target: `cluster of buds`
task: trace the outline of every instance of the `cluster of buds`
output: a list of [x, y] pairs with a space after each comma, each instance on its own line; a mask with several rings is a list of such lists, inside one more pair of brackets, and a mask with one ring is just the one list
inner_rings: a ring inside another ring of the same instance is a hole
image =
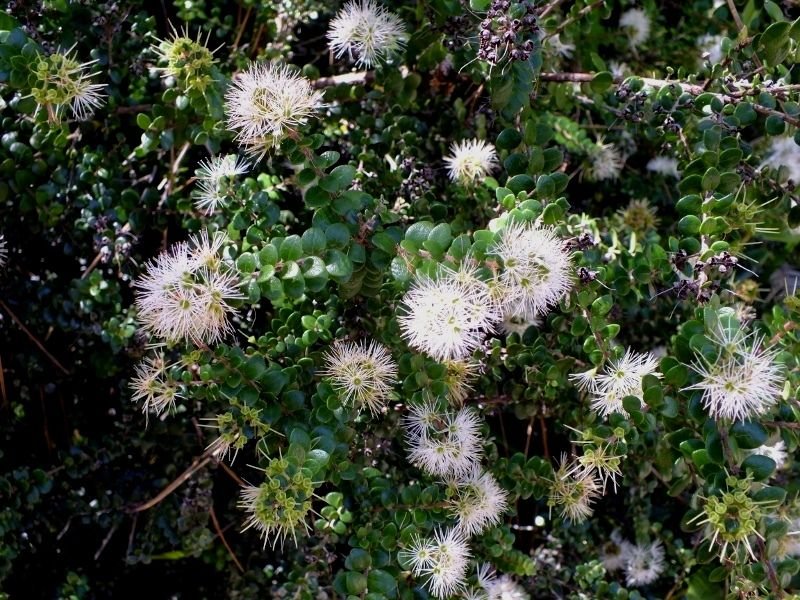
[[[687, 277], [683, 276], [666, 291], [673, 291], [679, 300], [692, 298], [701, 304], [707, 303], [720, 288], [720, 283], [709, 278], [713, 275], [726, 276], [738, 265], [738, 259], [727, 251], [723, 251], [704, 261], [697, 258], [693, 264], [693, 277]], [[674, 266], [681, 272], [689, 262], [690, 257], [685, 250], [680, 250], [671, 259]]]
[[577, 236], [569, 239], [565, 241], [565, 248], [569, 251], [573, 251], [577, 250], [582, 251], [596, 246], [596, 242], [593, 236], [589, 232], [585, 232]]
[[401, 196], [411, 201], [417, 200], [421, 197], [430, 189], [435, 177], [435, 173], [433, 168], [427, 166], [417, 167], [416, 160], [412, 157], [406, 157], [401, 164], [401, 170], [406, 175], [401, 184], [399, 192]]
[[534, 40], [530, 36], [536, 36], [539, 30], [533, 6], [527, 3], [513, 3], [508, 0], [494, 0], [481, 24], [479, 36], [479, 49], [477, 55], [478, 59], [485, 61], [492, 65], [497, 65], [505, 60], [518, 61], [524, 61], [528, 60], [535, 47]]
[[715, 270], [722, 275], [729, 273], [732, 269], [736, 267], [738, 263], [738, 259], [726, 251], [724, 251], [716, 255], [705, 261], [698, 260], [695, 262], [694, 269], [696, 273], [702, 271], [709, 274]]

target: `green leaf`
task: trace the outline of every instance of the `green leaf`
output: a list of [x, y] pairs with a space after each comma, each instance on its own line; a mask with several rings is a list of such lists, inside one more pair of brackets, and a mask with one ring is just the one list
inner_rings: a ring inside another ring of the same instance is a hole
[[339, 192], [348, 188], [355, 177], [356, 169], [350, 165], [341, 165], [334, 168], [331, 173], [320, 180], [319, 186], [323, 189], [331, 193]]
[[296, 261], [302, 257], [303, 253], [303, 244], [301, 238], [296, 235], [290, 235], [282, 241], [280, 249], [280, 256], [283, 261]]
[[741, 467], [751, 474], [755, 480], [760, 481], [767, 480], [774, 472], [777, 466], [773, 459], [759, 454], [753, 454], [745, 459], [742, 464]]
[[518, 146], [522, 141], [522, 136], [516, 129], [506, 128], [497, 136], [496, 145], [498, 149], [512, 150]]
[[604, 92], [613, 85], [613, 74], [607, 71], [603, 71], [596, 74], [592, 79], [590, 83], [590, 87], [594, 92], [599, 93]]
[[397, 598], [397, 585], [395, 577], [385, 571], [378, 569], [372, 569], [368, 575], [368, 588], [370, 592], [376, 592], [381, 594], [387, 598], [392, 599]]
[[740, 448], [745, 449], [753, 449], [765, 444], [768, 438], [768, 431], [761, 424], [756, 422], [745, 421], [734, 424], [731, 429], [731, 433]]

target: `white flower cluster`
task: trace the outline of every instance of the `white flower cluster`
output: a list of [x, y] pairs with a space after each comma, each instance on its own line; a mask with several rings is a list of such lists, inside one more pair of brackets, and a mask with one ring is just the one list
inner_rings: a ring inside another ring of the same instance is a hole
[[443, 159], [447, 166], [450, 179], [468, 186], [472, 185], [489, 175], [499, 167], [499, 163], [496, 150], [492, 144], [475, 139], [452, 143], [450, 150], [450, 155]]
[[766, 157], [764, 161], [761, 165], [761, 169], [768, 167], [775, 169], [782, 168], [786, 170], [789, 179], [796, 185], [800, 185], [800, 145], [797, 144], [792, 136], [781, 136], [771, 139]]
[[228, 201], [235, 193], [233, 185], [236, 177], [247, 172], [249, 167], [247, 163], [242, 161], [235, 155], [227, 155], [200, 162], [196, 172], [197, 188], [194, 195], [196, 207], [211, 216], [218, 208], [226, 205]]
[[627, 585], [637, 587], [651, 584], [659, 578], [666, 568], [665, 554], [662, 543], [658, 541], [647, 544], [634, 544], [622, 539], [618, 532], [614, 532], [611, 537], [612, 542], [602, 558], [603, 565], [610, 573], [623, 568]]
[[376, 341], [362, 342], [337, 342], [325, 356], [325, 367], [320, 373], [329, 379], [332, 385], [342, 397], [346, 405], [354, 406], [360, 410], [367, 407], [374, 416], [383, 410], [393, 385], [397, 382], [397, 365], [386, 347]]
[[641, 400], [643, 395], [642, 380], [646, 375], [652, 375], [660, 378], [661, 374], [657, 371], [658, 361], [651, 353], [639, 353], [627, 348], [626, 354], [620, 359], [609, 361], [602, 372], [598, 373], [597, 367], [581, 373], [571, 375], [570, 377], [582, 391], [588, 392], [591, 397], [591, 408], [604, 417], [616, 412], [628, 417], [627, 411], [623, 408], [623, 399], [628, 396], [635, 396]]
[[591, 147], [588, 152], [588, 164], [586, 170], [586, 175], [589, 180], [594, 181], [617, 180], [625, 163], [625, 159], [617, 146], [610, 142], [606, 143], [603, 139], [598, 139]]
[[644, 10], [635, 8], [625, 11], [620, 17], [619, 26], [624, 29], [628, 37], [631, 48], [635, 50], [648, 40], [651, 30], [651, 21], [649, 16]]
[[55, 52], [49, 55], [39, 55], [31, 68], [35, 81], [31, 89], [31, 95], [37, 103], [36, 113], [42, 108], [46, 108], [50, 121], [57, 122], [68, 105], [77, 120], [86, 120], [102, 105], [104, 84], [94, 84], [91, 79], [99, 74], [91, 71], [98, 61], [94, 60], [80, 64], [72, 53], [74, 46], [65, 52]]
[[468, 590], [463, 597], [475, 600], [529, 600], [530, 597], [519, 584], [517, 584], [509, 575], [502, 575], [498, 577], [492, 572], [491, 567], [487, 564], [481, 564], [477, 570], [477, 578], [478, 588]]
[[563, 453], [559, 469], [555, 472], [547, 504], [552, 512], [553, 508], [558, 507], [563, 518], [575, 523], [580, 523], [593, 514], [592, 503], [603, 494], [602, 482], [594, 469], [583, 468], [579, 463], [569, 460], [567, 456]]
[[436, 533], [434, 538], [418, 538], [405, 554], [415, 575], [425, 577], [431, 594], [439, 598], [466, 591], [465, 575], [469, 556], [468, 538], [500, 523], [508, 502], [507, 494], [491, 474], [483, 470], [480, 465], [483, 448], [483, 440], [480, 434], [480, 421], [477, 413], [467, 407], [459, 410], [438, 410], [434, 401], [411, 407], [405, 422], [406, 436], [409, 446], [409, 460], [430, 475], [443, 478], [448, 488], [447, 509], [456, 524], [450, 529]]
[[330, 51], [338, 58], [346, 55], [351, 62], [355, 60], [356, 66], [369, 68], [378, 63], [386, 61], [401, 50], [405, 44], [406, 32], [404, 24], [397, 16], [378, 4], [373, 0], [353, 0], [345, 5], [331, 22], [327, 34]]
[[487, 283], [481, 279], [479, 269], [470, 265], [472, 259], [466, 258], [457, 271], [441, 266], [435, 278], [424, 276], [417, 277], [408, 293], [403, 297], [404, 313], [398, 317], [402, 335], [410, 346], [442, 362], [467, 357], [482, 344], [485, 335], [493, 333], [500, 322], [515, 318], [524, 323], [535, 323], [537, 318], [546, 314], [568, 293], [572, 285], [572, 257], [553, 228], [527, 223], [511, 222], [496, 234], [496, 241], [488, 251], [501, 259], [503, 267]]
[[134, 375], [129, 384], [133, 392], [132, 398], [134, 402], [142, 402], [142, 410], [147, 419], [151, 413], [159, 415], [166, 410], [174, 408], [176, 400], [183, 397], [181, 384], [169, 375], [170, 366], [166, 362], [162, 353], [146, 358], [135, 368]]
[[240, 298], [238, 274], [224, 264], [219, 256], [219, 252], [228, 239], [224, 234], [209, 235], [207, 230], [185, 242], [175, 244], [168, 252], [164, 252], [147, 265], [145, 274], [135, 282], [138, 319], [151, 334], [170, 343], [182, 341], [194, 343], [198, 345], [215, 343], [222, 339], [231, 329], [228, 317], [235, 310], [228, 302]]
[[691, 367], [702, 379], [684, 390], [701, 390], [703, 404], [713, 419], [744, 420], [764, 413], [777, 403], [783, 388], [785, 376], [782, 366], [776, 362], [777, 350], [764, 347], [764, 339], [754, 333], [747, 334], [740, 328], [727, 328], [719, 325], [716, 331], [709, 336], [717, 348], [717, 355], [712, 359], [698, 353]]
[[656, 156], [649, 161], [646, 166], [647, 170], [665, 176], [680, 178], [680, 172], [678, 166], [678, 162], [676, 158], [665, 156]]
[[260, 157], [288, 136], [297, 135], [297, 129], [311, 118], [322, 105], [322, 93], [315, 90], [307, 79], [295, 73], [287, 66], [280, 67], [264, 64], [254, 64], [233, 80], [226, 94], [226, 108], [229, 129], [236, 131], [236, 139], [249, 155]]

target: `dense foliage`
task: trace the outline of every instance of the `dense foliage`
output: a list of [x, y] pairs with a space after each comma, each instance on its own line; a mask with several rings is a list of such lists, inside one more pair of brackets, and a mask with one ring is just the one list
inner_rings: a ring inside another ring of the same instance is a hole
[[7, 598], [422, 598], [800, 598], [800, 507], [796, 453], [800, 442], [800, 193], [800, 8], [795, 0], [446, 0], [327, 3], [317, 0], [13, 1], [0, 18], [0, 597]]

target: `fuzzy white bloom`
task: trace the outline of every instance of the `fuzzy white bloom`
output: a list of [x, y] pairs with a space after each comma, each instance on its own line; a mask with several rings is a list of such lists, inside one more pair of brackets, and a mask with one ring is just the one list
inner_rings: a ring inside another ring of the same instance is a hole
[[610, 445], [599, 445], [591, 448], [584, 447], [583, 454], [575, 459], [575, 463], [570, 474], [575, 474], [579, 476], [584, 472], [594, 472], [597, 478], [601, 481], [603, 494], [605, 494], [607, 484], [610, 480], [616, 494], [617, 486], [617, 478], [622, 476], [620, 465], [624, 455], [614, 455], [610, 449]]
[[608, 69], [612, 74], [616, 78], [621, 78], [630, 73], [630, 67], [624, 62], [614, 60], [610, 60], [608, 64]]
[[464, 269], [457, 271], [441, 267], [436, 278], [418, 277], [403, 298], [405, 313], [398, 317], [402, 335], [411, 347], [427, 354], [438, 361], [442, 361], [465, 358], [480, 346], [486, 334], [494, 331], [495, 324], [500, 318], [498, 307], [492, 299], [488, 285]]
[[625, 160], [620, 151], [613, 143], [606, 143], [600, 138], [591, 148], [588, 153], [588, 164], [586, 170], [586, 176], [593, 181], [616, 180], [619, 176], [622, 169], [625, 163]]
[[627, 549], [627, 557], [625, 568], [626, 583], [630, 586], [641, 586], [650, 584], [657, 580], [666, 568], [663, 545], [659, 541], [644, 545], [629, 545]]
[[767, 457], [773, 460], [776, 464], [776, 470], [780, 470], [787, 466], [788, 453], [785, 444], [783, 440], [779, 440], [773, 444], [766, 444], [762, 445], [757, 448], [747, 451], [747, 455], [759, 455]]
[[561, 458], [561, 464], [555, 473], [547, 503], [551, 510], [555, 507], [559, 508], [562, 517], [579, 524], [593, 514], [592, 504], [602, 493], [601, 481], [597, 478], [593, 470], [575, 469], [576, 463], [568, 460], [565, 454]]
[[210, 215], [214, 213], [219, 206], [224, 206], [233, 194], [233, 184], [236, 177], [247, 172], [249, 167], [247, 163], [241, 160], [235, 155], [228, 155], [213, 158], [209, 160], [202, 161], [196, 171], [197, 189], [194, 194], [196, 207]]
[[474, 184], [492, 173], [499, 165], [496, 149], [493, 145], [482, 140], [473, 139], [452, 143], [450, 150], [451, 154], [443, 159], [448, 169], [450, 179], [466, 185]]
[[466, 589], [466, 573], [470, 556], [470, 550], [465, 536], [455, 529], [437, 531], [432, 538], [416, 538], [409, 549], [401, 552], [406, 561], [410, 563], [414, 575], [428, 578], [426, 584], [431, 594], [437, 598], [445, 598]]
[[648, 171], [654, 172], [666, 176], [678, 178], [680, 174], [678, 167], [678, 162], [676, 158], [665, 156], [658, 156], [653, 158], [648, 162], [646, 167]]
[[783, 369], [775, 360], [778, 350], [764, 347], [764, 339], [752, 333], [746, 334], [740, 330], [724, 330], [720, 327], [718, 331], [709, 336], [719, 349], [717, 357], [712, 361], [699, 353], [691, 367], [702, 379], [684, 390], [701, 390], [703, 404], [712, 418], [723, 418], [735, 421], [766, 413], [778, 401], [785, 379]]
[[765, 160], [761, 163], [761, 169], [769, 167], [777, 171], [779, 167], [783, 167], [787, 170], [789, 179], [797, 185], [800, 185], [800, 146], [794, 140], [792, 136], [780, 136], [771, 139]]
[[503, 261], [503, 269], [499, 276], [499, 287], [503, 292], [502, 303], [503, 317], [517, 317], [524, 321], [530, 321], [545, 314], [570, 292], [572, 285], [572, 256], [556, 233], [554, 228], [526, 223], [511, 222], [499, 234], [499, 238], [490, 249], [491, 253], [498, 255]]
[[651, 29], [651, 19], [643, 9], [629, 9], [620, 16], [619, 27], [625, 29], [629, 39], [630, 46], [635, 49], [643, 44], [649, 38]]
[[31, 95], [37, 103], [37, 109], [46, 108], [50, 121], [59, 121], [65, 107], [69, 106], [74, 116], [79, 120], [85, 120], [93, 114], [94, 110], [102, 105], [104, 96], [101, 92], [106, 85], [92, 83], [92, 78], [99, 74], [91, 71], [98, 60], [79, 63], [71, 53], [74, 46], [65, 52], [58, 52], [48, 55], [38, 55], [31, 68], [34, 81], [31, 87]]
[[145, 274], [134, 283], [139, 320], [152, 334], [169, 342], [190, 341], [196, 344], [212, 344], [223, 338], [231, 329], [228, 317], [234, 310], [228, 301], [240, 298], [238, 274], [232, 270], [224, 270], [217, 253], [227, 237], [220, 234], [210, 237], [206, 231], [188, 241], [175, 244], [168, 252], [164, 252], [147, 265]]
[[448, 507], [452, 516], [457, 519], [456, 528], [468, 536], [479, 534], [487, 528], [500, 523], [502, 513], [507, 509], [507, 494], [499, 485], [495, 479], [490, 473], [481, 471], [480, 467], [476, 464], [465, 476], [451, 479], [448, 483], [455, 489], [454, 496], [448, 500]]
[[544, 41], [545, 47], [552, 51], [556, 55], [563, 58], [572, 58], [576, 46], [572, 43], [563, 41], [560, 34], [555, 34], [546, 36]]
[[7, 241], [4, 239], [4, 235], [0, 234], [0, 268], [4, 267], [7, 263], [8, 255]]
[[292, 135], [315, 114], [322, 104], [322, 92], [315, 90], [307, 79], [295, 73], [287, 66], [280, 67], [266, 64], [252, 64], [250, 68], [234, 79], [226, 94], [226, 108], [229, 129], [236, 131], [236, 140], [251, 155], [261, 157], [270, 148], [278, 145], [285, 137]]
[[342, 397], [345, 404], [361, 409], [367, 407], [374, 416], [384, 408], [393, 385], [397, 382], [397, 365], [387, 348], [374, 340], [369, 342], [363, 340], [359, 343], [351, 342], [337, 342], [325, 356], [325, 367], [319, 374], [330, 379], [332, 385]]
[[460, 406], [463, 404], [469, 393], [473, 390], [472, 383], [481, 373], [482, 366], [479, 362], [470, 360], [448, 360], [443, 363], [446, 368], [446, 372], [444, 381], [447, 386], [447, 396], [449, 401], [454, 404]]
[[331, 22], [327, 34], [330, 49], [337, 58], [347, 55], [348, 59], [355, 62], [357, 66], [369, 68], [374, 64], [388, 60], [405, 46], [406, 30], [400, 18], [372, 0], [353, 0], [345, 5]]
[[527, 330], [530, 327], [539, 327], [541, 324], [541, 318], [535, 316], [531, 318], [526, 319], [522, 317], [514, 315], [506, 315], [500, 325], [501, 330], [505, 335], [509, 335], [515, 333], [521, 337]]
[[700, 50], [701, 63], [707, 60], [712, 66], [721, 63], [725, 57], [721, 45], [724, 37], [720, 35], [705, 34], [697, 39], [697, 45]]
[[508, 575], [502, 575], [494, 580], [488, 587], [487, 590], [489, 600], [529, 600], [530, 597], [521, 586], [517, 583]]
[[610, 541], [604, 547], [600, 557], [603, 565], [608, 572], [613, 572], [618, 570], [624, 568], [627, 562], [632, 544], [622, 538], [618, 530], [614, 530], [610, 537]]
[[405, 420], [406, 438], [409, 448], [408, 456], [412, 463], [431, 475], [443, 477], [464, 477], [471, 471], [481, 458], [483, 441], [479, 431], [481, 422], [477, 414], [472, 409], [464, 408], [457, 411], [437, 411], [435, 405], [431, 403], [411, 407], [409, 415]]
[[658, 365], [657, 359], [649, 353], [637, 353], [629, 348], [621, 359], [609, 361], [603, 371], [599, 373], [594, 369], [581, 373], [570, 375], [570, 377], [580, 389], [589, 393], [591, 397], [591, 408], [604, 417], [616, 412], [627, 416], [628, 412], [624, 410], [622, 402], [626, 396], [634, 396], [641, 399], [643, 395], [642, 378], [647, 375], [653, 375], [660, 378], [661, 374], [657, 371]]
[[159, 354], [154, 356], [147, 357], [134, 368], [134, 375], [128, 384], [133, 392], [132, 398], [134, 402], [142, 402], [142, 410], [146, 417], [151, 413], [159, 415], [164, 411], [174, 408], [176, 400], [183, 397], [180, 384], [171, 378], [168, 373], [170, 366], [166, 362], [163, 355]]

